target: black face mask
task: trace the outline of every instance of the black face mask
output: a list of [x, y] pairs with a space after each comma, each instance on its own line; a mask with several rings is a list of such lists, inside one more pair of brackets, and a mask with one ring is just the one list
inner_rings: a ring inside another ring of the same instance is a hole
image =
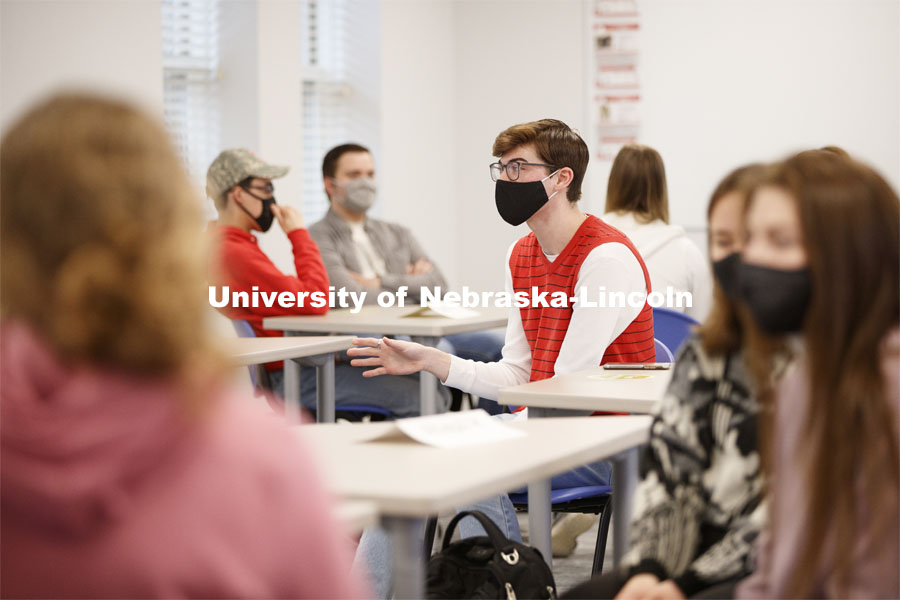
[[753, 315], [755, 321], [763, 331], [772, 334], [781, 334], [801, 332], [813, 290], [809, 269], [790, 270], [782, 270], [741, 263], [739, 270], [739, 286], [740, 296]]
[[738, 298], [739, 294], [739, 286], [740, 254], [736, 252], [712, 263], [713, 275], [727, 297], [733, 300]]
[[500, 216], [509, 224], [516, 226], [525, 222], [546, 204], [557, 192], [548, 197], [542, 182], [557, 172], [555, 172], [541, 180], [529, 182], [513, 182], [497, 179], [495, 190], [495, 203]]
[[261, 201], [263, 205], [261, 213], [259, 217], [254, 217], [242, 204], [238, 203], [241, 209], [257, 223], [262, 232], [267, 232], [272, 226], [274, 219], [274, 214], [272, 210], [272, 205], [276, 203], [275, 197], [267, 198], [261, 198], [248, 190], [242, 188], [250, 195]]

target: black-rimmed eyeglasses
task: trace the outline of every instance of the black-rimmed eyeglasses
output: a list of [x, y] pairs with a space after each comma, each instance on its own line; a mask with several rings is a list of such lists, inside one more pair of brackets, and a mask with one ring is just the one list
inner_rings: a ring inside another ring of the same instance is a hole
[[269, 183], [264, 185], [240, 185], [241, 188], [247, 191], [252, 190], [258, 190], [269, 194], [273, 194], [275, 189], [273, 184]]
[[496, 182], [505, 170], [507, 177], [510, 181], [517, 181], [519, 177], [522, 166], [532, 166], [545, 167], [551, 169], [557, 168], [553, 165], [542, 163], [532, 163], [517, 161], [513, 161], [505, 165], [499, 161], [489, 165], [492, 180]]

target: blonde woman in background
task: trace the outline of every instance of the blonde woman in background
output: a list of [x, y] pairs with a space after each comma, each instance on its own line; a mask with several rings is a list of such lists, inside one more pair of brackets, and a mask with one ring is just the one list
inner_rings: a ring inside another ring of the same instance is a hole
[[222, 385], [223, 361], [214, 352], [206, 330], [205, 259], [199, 204], [162, 127], [127, 104], [86, 95], [59, 95], [39, 105], [11, 127], [0, 146], [0, 244], [2, 248], [2, 360], [0, 364], [0, 496], [2, 515], [0, 594], [5, 597], [358, 597], [363, 590], [349, 574], [350, 552], [338, 532], [317, 474], [297, 437], [274, 418], [248, 408], [251, 398], [237, 398]]
[[701, 323], [705, 318], [712, 303], [712, 283], [708, 263], [702, 252], [687, 236], [683, 227], [669, 223], [668, 195], [664, 163], [658, 152], [650, 147], [638, 145], [626, 145], [618, 153], [613, 163], [608, 182], [604, 221], [626, 234], [639, 251], [650, 274], [653, 291], [665, 293], [670, 286], [675, 294], [689, 291], [692, 295], [692, 307], [666, 306], [684, 313]]

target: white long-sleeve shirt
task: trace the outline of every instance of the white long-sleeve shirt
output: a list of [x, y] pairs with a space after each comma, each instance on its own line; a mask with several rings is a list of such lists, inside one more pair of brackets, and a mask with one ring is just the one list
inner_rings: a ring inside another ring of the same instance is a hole
[[658, 220], [648, 223], [639, 222], [632, 213], [606, 213], [601, 217], [603, 221], [623, 232], [637, 248], [649, 272], [653, 291], [665, 294], [670, 287], [675, 293], [690, 292], [692, 296], [692, 307], [669, 306], [665, 307], [684, 313], [701, 323], [707, 316], [712, 304], [712, 280], [709, 262], [694, 242], [688, 238], [683, 227]]
[[[532, 361], [531, 352], [522, 323], [520, 309], [514, 305], [510, 310], [501, 361], [488, 363], [466, 360], [451, 355], [451, 364], [445, 384], [483, 398], [497, 399], [499, 389], [529, 382]], [[599, 365], [609, 344], [617, 338], [639, 314], [643, 307], [607, 308], [584, 307], [575, 302], [569, 325], [554, 367], [554, 375], [566, 374]], [[579, 289], [585, 287], [588, 299], [597, 300], [599, 290], [603, 287], [605, 293], [625, 292], [626, 298], [630, 292], [648, 293], [640, 264], [628, 247], [621, 243], [609, 242], [595, 247], [583, 260], [575, 286], [574, 295], [579, 298]], [[507, 293], [513, 293], [512, 277], [509, 262], [515, 243], [507, 251], [505, 286]], [[551, 263], [558, 255], [545, 255]]]

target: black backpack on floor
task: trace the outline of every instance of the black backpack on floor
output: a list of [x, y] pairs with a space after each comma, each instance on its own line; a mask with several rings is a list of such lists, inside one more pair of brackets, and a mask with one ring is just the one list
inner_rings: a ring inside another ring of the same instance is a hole
[[[479, 511], [466, 511], [458, 514], [450, 521], [443, 539], [441, 551], [432, 557], [427, 567], [427, 598], [432, 599], [548, 599], [556, 597], [556, 588], [552, 572], [539, 551], [529, 546], [508, 540], [488, 517]], [[481, 523], [488, 535], [464, 539], [451, 544], [450, 540], [457, 523], [466, 516], [474, 517]]]

